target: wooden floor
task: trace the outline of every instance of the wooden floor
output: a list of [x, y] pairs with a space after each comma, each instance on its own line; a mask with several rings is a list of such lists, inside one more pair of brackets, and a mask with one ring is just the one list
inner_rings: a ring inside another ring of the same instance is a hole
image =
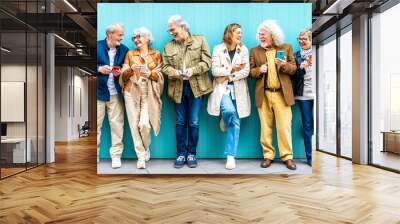
[[285, 175], [195, 176], [100, 176], [96, 175], [96, 150], [95, 138], [91, 137], [83, 140], [66, 144], [57, 144], [56, 155], [57, 160], [55, 164], [40, 167], [0, 181], [0, 223], [174, 223], [324, 223], [400, 223], [400, 175], [368, 166], [352, 165], [350, 161], [345, 160], [321, 153], [315, 153], [314, 160], [313, 174], [308, 176], [300, 175], [289, 176]]

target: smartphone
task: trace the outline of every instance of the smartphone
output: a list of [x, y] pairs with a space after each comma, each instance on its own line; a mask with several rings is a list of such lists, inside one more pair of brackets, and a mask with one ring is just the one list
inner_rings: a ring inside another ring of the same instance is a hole
[[120, 72], [121, 68], [120, 66], [114, 66], [113, 65], [112, 70], [114, 77], [118, 77], [120, 75], [116, 72]]
[[242, 66], [246, 64], [246, 60], [244, 59], [241, 61], [240, 61], [239, 65], [243, 65]]
[[179, 71], [181, 77], [182, 75], [183, 77], [186, 76], [187, 76], [187, 75], [186, 71], [182, 70]]
[[277, 50], [276, 57], [277, 58], [283, 60], [285, 60], [285, 54], [283, 50], [279, 50], [278, 52]]
[[142, 73], [146, 73], [147, 71], [147, 66], [143, 64], [141, 65], [140, 66], [140, 72]]
[[121, 70], [121, 67], [119, 66], [113, 66], [112, 69], [112, 71], [117, 72]]

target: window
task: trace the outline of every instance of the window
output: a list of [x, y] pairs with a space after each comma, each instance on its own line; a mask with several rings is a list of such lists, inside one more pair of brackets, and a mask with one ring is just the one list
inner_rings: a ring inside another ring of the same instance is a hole
[[379, 14], [374, 15], [371, 20], [372, 45], [371, 52], [372, 67], [371, 76], [371, 93], [370, 102], [371, 106], [370, 119], [372, 123], [370, 126], [371, 128], [372, 151], [371, 158], [373, 164], [396, 170], [400, 170], [400, 102], [399, 98], [400, 94], [400, 68], [398, 65], [398, 52], [400, 52], [400, 46], [398, 43], [400, 39], [400, 33], [392, 27], [397, 27], [400, 20], [400, 4], [399, 4]]
[[[1, 12], [2, 22], [0, 25], [0, 39], [1, 55], [0, 59], [1, 103], [0, 109], [1, 113], [1, 121], [2, 137], [0, 147], [0, 178], [4, 178], [11, 175], [18, 173], [45, 163], [45, 70], [44, 68], [46, 55], [45, 52], [45, 35], [31, 26], [27, 26], [22, 20], [18, 20], [7, 14]], [[24, 16], [28, 13], [40, 13], [41, 7], [46, 2], [42, 1], [27, 2], [25, 1], [1, 1], [0, 6], [6, 6], [15, 9], [19, 16]]]
[[342, 31], [340, 38], [340, 145], [340, 155], [345, 157], [352, 158], [352, 35], [351, 26]]
[[318, 73], [317, 75], [318, 85], [318, 144], [317, 149], [331, 153], [336, 153], [336, 114], [336, 76], [337, 78], [336, 69], [336, 36], [333, 36], [319, 46], [318, 51]]

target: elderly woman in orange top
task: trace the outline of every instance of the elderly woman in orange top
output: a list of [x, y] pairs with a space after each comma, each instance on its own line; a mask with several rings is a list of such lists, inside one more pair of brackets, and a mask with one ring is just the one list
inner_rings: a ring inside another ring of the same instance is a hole
[[142, 27], [134, 30], [132, 39], [137, 49], [129, 51], [126, 55], [122, 71], [122, 75], [120, 79], [120, 83], [123, 88], [126, 110], [135, 150], [138, 158], [137, 165], [138, 170], [146, 168], [146, 161], [149, 161], [150, 157], [149, 144], [150, 146], [150, 132], [152, 128], [155, 135], [158, 135], [160, 128], [160, 118], [162, 103], [160, 98], [163, 91], [164, 80], [161, 71], [161, 67], [162, 61], [160, 52], [155, 50], [150, 47], [153, 41], [152, 33], [146, 28]]

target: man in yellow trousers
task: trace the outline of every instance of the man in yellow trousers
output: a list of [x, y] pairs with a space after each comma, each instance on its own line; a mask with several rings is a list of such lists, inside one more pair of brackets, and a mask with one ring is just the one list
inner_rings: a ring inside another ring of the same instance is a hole
[[292, 46], [283, 42], [284, 36], [282, 31], [275, 21], [271, 20], [266, 20], [259, 25], [257, 35], [260, 45], [252, 49], [250, 55], [251, 77], [256, 78], [255, 99], [260, 119], [261, 131], [260, 141], [263, 151], [264, 160], [261, 163], [261, 167], [266, 168], [270, 166], [274, 159], [276, 151], [273, 145], [273, 125], [275, 119], [280, 154], [280, 158], [285, 164], [288, 169], [295, 170], [296, 166], [293, 160], [293, 154], [291, 130], [292, 116], [291, 107], [294, 103], [294, 99], [290, 76], [296, 73], [296, 66], [293, 54]]

